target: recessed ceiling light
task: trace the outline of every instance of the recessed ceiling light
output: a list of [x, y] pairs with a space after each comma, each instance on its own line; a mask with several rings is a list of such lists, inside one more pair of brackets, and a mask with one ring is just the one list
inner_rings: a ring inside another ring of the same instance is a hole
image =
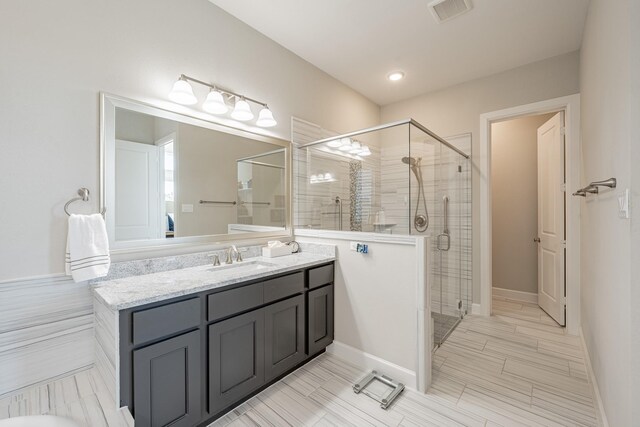
[[397, 81], [403, 79], [405, 75], [404, 72], [399, 71], [395, 71], [390, 73], [389, 73], [387, 77], [390, 81]]

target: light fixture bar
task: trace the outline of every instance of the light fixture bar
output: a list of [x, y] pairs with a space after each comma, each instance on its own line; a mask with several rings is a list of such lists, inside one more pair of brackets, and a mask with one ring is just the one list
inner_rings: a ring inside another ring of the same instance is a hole
[[186, 75], [181, 73], [180, 79], [186, 80], [206, 86], [214, 90], [216, 90], [224, 94], [225, 94], [249, 101], [262, 106], [268, 108], [267, 104], [262, 102], [240, 94], [234, 92], [229, 90], [223, 89], [218, 86], [202, 81]]

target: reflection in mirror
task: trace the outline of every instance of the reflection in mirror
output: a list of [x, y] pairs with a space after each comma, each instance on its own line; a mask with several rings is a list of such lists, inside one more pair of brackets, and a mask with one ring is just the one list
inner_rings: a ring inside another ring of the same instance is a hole
[[[284, 191], [285, 180], [284, 149], [279, 149], [271, 152], [260, 154], [237, 160], [238, 180], [237, 186], [238, 190], [238, 196], [237, 223], [245, 225], [257, 225], [281, 228], [285, 226], [285, 196]], [[247, 231], [247, 228], [230, 226], [229, 232]]]
[[105, 166], [104, 170], [105, 202], [111, 214], [107, 221], [110, 236], [117, 242], [150, 240], [260, 232], [283, 232], [287, 226], [288, 205], [287, 178], [287, 150], [283, 141], [236, 130], [225, 132], [225, 128], [216, 125], [209, 127], [195, 125], [201, 121], [196, 119], [180, 121], [180, 115], [159, 110], [162, 114], [154, 114], [153, 107], [147, 107], [143, 112], [115, 106], [112, 126], [106, 124], [104, 138]]

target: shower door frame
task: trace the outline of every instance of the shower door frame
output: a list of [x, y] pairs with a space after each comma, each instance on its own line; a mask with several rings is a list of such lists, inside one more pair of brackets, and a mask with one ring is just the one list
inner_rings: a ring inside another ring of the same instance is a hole
[[488, 316], [492, 313], [492, 232], [491, 189], [491, 123], [498, 122], [524, 116], [565, 111], [565, 178], [566, 188], [565, 195], [566, 217], [566, 330], [569, 335], [579, 335], [581, 322], [580, 313], [580, 210], [581, 202], [580, 198], [571, 196], [573, 191], [581, 187], [580, 168], [580, 94], [571, 95], [486, 113], [480, 115], [480, 156], [478, 165], [480, 178], [480, 249], [480, 292], [481, 300], [479, 306], [474, 305], [473, 313]]

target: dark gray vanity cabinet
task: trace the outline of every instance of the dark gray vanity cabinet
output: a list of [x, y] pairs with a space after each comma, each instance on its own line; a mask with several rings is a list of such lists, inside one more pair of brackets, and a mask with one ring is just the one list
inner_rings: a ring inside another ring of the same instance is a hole
[[333, 341], [333, 295], [334, 265], [329, 263], [176, 298], [120, 311], [120, 405], [130, 407], [137, 427], [158, 426], [185, 426], [206, 425], [225, 411], [259, 391], [319, 353]]
[[251, 312], [231, 318], [209, 326], [209, 395], [210, 413], [215, 414], [264, 384], [264, 310], [256, 310]]
[[200, 336], [199, 331], [194, 331], [133, 351], [133, 379], [134, 383], [135, 419], [136, 425], [145, 426], [193, 426], [201, 419], [201, 408], [199, 396], [201, 384], [200, 359]]
[[307, 337], [308, 354], [313, 355], [326, 348], [333, 341], [334, 333], [334, 289], [333, 284], [310, 290], [307, 294], [308, 326]]
[[265, 352], [264, 356], [265, 380], [268, 381], [286, 372], [303, 361], [306, 357], [304, 340], [305, 334], [305, 302], [304, 295], [300, 295], [268, 306], [264, 308], [265, 324]]

